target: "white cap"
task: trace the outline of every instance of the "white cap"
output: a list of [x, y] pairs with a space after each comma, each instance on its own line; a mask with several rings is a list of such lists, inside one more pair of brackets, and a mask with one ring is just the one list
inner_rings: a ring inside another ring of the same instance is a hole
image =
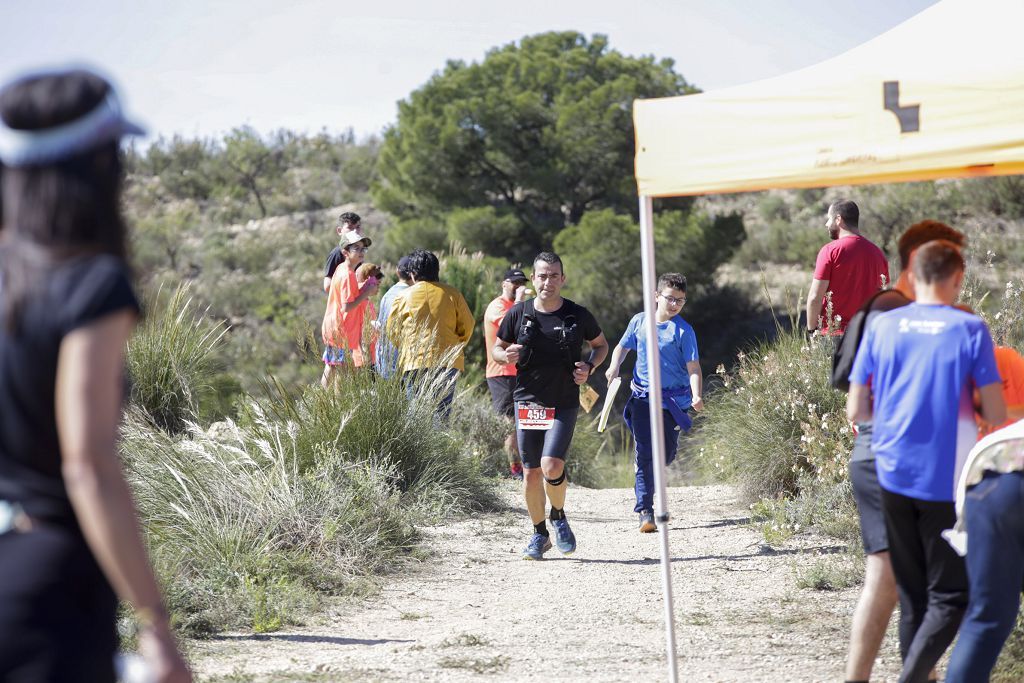
[[[0, 162], [10, 167], [41, 165], [58, 161], [89, 150], [127, 135], [145, 135], [144, 129], [124, 117], [116, 92], [112, 85], [107, 96], [91, 111], [72, 121], [44, 129], [26, 130], [11, 128], [0, 119]], [[21, 78], [12, 83], [47, 75], [48, 73], [36, 73]], [[63, 72], [51, 72], [55, 75]]]

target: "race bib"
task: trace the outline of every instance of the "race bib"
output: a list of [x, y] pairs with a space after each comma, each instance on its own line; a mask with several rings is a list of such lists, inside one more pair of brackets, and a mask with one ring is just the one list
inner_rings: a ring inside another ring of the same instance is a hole
[[553, 426], [555, 414], [555, 408], [547, 407], [538, 404], [526, 402], [521, 402], [517, 404], [518, 418], [518, 428], [526, 430], [550, 430]]

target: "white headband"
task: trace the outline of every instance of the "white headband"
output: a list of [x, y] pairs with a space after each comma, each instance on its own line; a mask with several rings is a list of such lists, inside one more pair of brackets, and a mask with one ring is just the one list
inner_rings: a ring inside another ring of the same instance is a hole
[[28, 130], [12, 129], [0, 119], [0, 162], [10, 167], [17, 167], [48, 164], [94, 148], [127, 135], [145, 135], [145, 130], [124, 118], [115, 91], [111, 88], [106, 97], [92, 111], [70, 122], [41, 130]]

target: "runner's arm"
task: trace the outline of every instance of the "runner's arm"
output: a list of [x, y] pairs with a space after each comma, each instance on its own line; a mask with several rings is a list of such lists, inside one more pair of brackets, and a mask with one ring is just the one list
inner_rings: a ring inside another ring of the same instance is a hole
[[854, 422], [866, 422], [871, 420], [872, 416], [871, 391], [867, 385], [851, 382], [847, 402], [847, 415], [848, 419]]
[[605, 374], [607, 381], [611, 382], [619, 373], [619, 369], [625, 356], [629, 351], [629, 349], [625, 349], [621, 344], [617, 344], [613, 350], [611, 356], [608, 369]]
[[686, 363], [687, 370], [689, 374], [689, 379], [692, 397], [691, 402], [692, 407], [696, 410], [702, 410], [704, 406], [702, 398], [702, 387], [703, 381], [701, 367], [698, 359]]
[[495, 344], [491, 352], [491, 358], [496, 362], [504, 364], [513, 364], [518, 362], [523, 345], [507, 342], [499, 337], [495, 339]]
[[588, 342], [591, 348], [591, 353], [589, 359], [575, 363], [575, 368], [573, 372], [573, 377], [576, 384], [581, 385], [586, 382], [590, 375], [607, 357], [609, 345], [603, 333], [599, 333], [598, 336]]
[[808, 331], [815, 331], [819, 326], [819, 319], [822, 313], [822, 302], [829, 285], [830, 280], [824, 280], [812, 279], [812, 281], [806, 302], [806, 326]]

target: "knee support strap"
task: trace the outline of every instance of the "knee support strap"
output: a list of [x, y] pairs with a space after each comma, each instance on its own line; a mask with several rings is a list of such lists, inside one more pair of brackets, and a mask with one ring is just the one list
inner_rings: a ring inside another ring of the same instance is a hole
[[561, 484], [565, 481], [565, 473], [564, 468], [562, 472], [556, 479], [552, 479], [545, 477], [544, 478], [547, 483], [552, 486], [557, 486]]

